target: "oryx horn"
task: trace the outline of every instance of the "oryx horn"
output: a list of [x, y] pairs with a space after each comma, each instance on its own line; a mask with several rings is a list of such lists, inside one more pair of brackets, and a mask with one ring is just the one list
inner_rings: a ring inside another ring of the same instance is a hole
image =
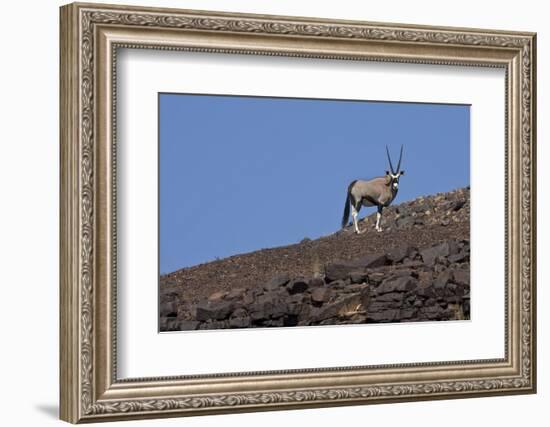
[[386, 150], [389, 163], [392, 175], [393, 174], [395, 174], [395, 172], [392, 163], [388, 147], [386, 144]]
[[400, 171], [401, 162], [402, 158], [403, 150], [403, 145], [401, 145], [400, 155], [397, 167], [397, 169], [396, 173], [399, 173]]

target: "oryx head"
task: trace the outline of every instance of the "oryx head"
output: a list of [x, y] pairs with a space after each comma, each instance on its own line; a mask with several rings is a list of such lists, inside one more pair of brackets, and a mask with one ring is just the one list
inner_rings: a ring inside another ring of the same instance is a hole
[[404, 171], [400, 169], [403, 151], [403, 144], [401, 147], [399, 160], [397, 165], [397, 169], [394, 170], [389, 151], [388, 147], [386, 145], [386, 149], [390, 170], [386, 170], [386, 176], [388, 181], [388, 185], [394, 190], [397, 191], [399, 183], [400, 176], [404, 175]]

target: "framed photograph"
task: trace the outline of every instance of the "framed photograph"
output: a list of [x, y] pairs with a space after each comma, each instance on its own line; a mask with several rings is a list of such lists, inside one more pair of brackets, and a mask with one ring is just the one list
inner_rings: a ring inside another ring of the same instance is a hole
[[60, 396], [61, 418], [72, 423], [528, 393], [536, 392], [536, 183], [535, 108], [536, 36], [530, 33], [88, 4], [72, 4], [61, 7], [61, 170]]

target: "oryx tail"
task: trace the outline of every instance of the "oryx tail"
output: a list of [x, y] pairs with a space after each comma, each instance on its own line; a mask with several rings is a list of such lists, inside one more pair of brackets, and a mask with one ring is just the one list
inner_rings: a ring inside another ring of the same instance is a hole
[[342, 228], [346, 227], [349, 221], [350, 209], [350, 205], [352, 196], [351, 194], [351, 190], [356, 181], [355, 179], [348, 187], [346, 200], [341, 224]]

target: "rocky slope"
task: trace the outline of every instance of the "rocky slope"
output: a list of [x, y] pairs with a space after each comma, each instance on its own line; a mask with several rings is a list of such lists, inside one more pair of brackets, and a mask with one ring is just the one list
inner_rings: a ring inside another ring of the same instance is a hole
[[469, 188], [423, 197], [384, 210], [382, 234], [374, 231], [375, 214], [371, 215], [359, 224], [367, 232], [356, 236], [350, 226], [334, 234], [314, 240], [305, 239], [298, 244], [248, 253], [180, 270], [160, 277], [160, 331], [279, 326], [340, 324], [380, 322], [466, 319], [470, 316], [469, 292]]

